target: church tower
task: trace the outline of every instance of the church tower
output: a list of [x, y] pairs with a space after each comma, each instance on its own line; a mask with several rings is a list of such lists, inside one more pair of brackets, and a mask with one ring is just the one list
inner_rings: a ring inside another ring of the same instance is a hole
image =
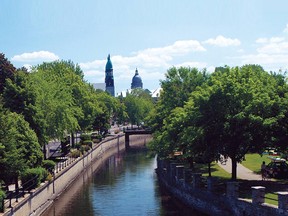
[[112, 63], [110, 59], [110, 53], [107, 58], [107, 61], [105, 69], [105, 76], [106, 92], [107, 92], [112, 96], [114, 97], [115, 95], [114, 81], [113, 72], [113, 68]]
[[137, 67], [135, 73], [135, 74], [132, 79], [131, 88], [131, 89], [140, 88], [142, 89], [143, 87], [142, 79], [141, 78], [137, 69]]

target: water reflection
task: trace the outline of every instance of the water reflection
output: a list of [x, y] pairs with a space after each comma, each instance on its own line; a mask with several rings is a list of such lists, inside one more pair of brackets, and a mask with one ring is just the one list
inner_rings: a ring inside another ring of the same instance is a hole
[[204, 215], [195, 212], [176, 201], [163, 191], [160, 190], [154, 170], [156, 166], [155, 158], [150, 158], [144, 152], [140, 153], [132, 153], [121, 155], [115, 155], [109, 158], [103, 165], [101, 169], [96, 172], [91, 168], [90, 175], [87, 171], [68, 191], [45, 213], [45, 216], [77, 216], [81, 215], [85, 216], [104, 215], [152, 215]]

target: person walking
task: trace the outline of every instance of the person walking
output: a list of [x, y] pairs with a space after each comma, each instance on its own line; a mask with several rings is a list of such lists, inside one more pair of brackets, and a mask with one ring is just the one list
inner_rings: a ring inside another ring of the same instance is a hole
[[264, 160], [261, 165], [261, 170], [262, 180], [265, 180], [267, 176], [266, 165]]

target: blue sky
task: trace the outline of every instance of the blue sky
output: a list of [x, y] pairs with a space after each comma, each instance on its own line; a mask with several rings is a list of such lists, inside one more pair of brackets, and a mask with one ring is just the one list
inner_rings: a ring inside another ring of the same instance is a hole
[[80, 65], [85, 74], [85, 79], [92, 83], [104, 82], [104, 73], [107, 56], [110, 52], [113, 65], [116, 92], [129, 89], [136, 67], [142, 79], [144, 87], [151, 90], [159, 87], [159, 80], [164, 79], [164, 75], [171, 66], [187, 66], [207, 69], [212, 72], [215, 67], [227, 65], [232, 66], [240, 66], [244, 64], [260, 64], [268, 71], [288, 70], [288, 0], [282, 0], [177, 0], [68, 0], [1, 0], [0, 7], [0, 24], [1, 28], [0, 41], [0, 51], [17, 67], [35, 65], [45, 61], [51, 61], [59, 59], [70, 60]]

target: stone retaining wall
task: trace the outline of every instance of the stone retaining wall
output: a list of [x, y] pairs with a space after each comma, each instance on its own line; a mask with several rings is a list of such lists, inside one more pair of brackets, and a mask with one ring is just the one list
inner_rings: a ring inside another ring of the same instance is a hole
[[238, 188], [238, 182], [228, 182], [226, 188], [226, 193], [224, 194], [214, 193], [215, 188], [213, 185], [213, 178], [206, 179], [207, 183], [204, 188], [201, 174], [197, 173], [192, 173], [191, 170], [186, 170], [183, 165], [166, 160], [157, 160], [157, 172], [159, 181], [172, 195], [193, 208], [209, 215], [229, 216], [233, 215], [238, 216], [281, 216], [288, 216], [288, 192], [279, 192], [278, 201], [279, 202], [278, 207], [264, 203], [265, 187], [257, 186], [251, 188], [252, 196], [252, 200], [242, 199], [238, 198], [239, 193]]
[[16, 206], [11, 208], [9, 211], [4, 213], [4, 216], [40, 215], [48, 207], [53, 203], [53, 200], [57, 198], [62, 192], [66, 190], [73, 181], [88, 168], [93, 164], [94, 169], [100, 166], [105, 159], [118, 152], [118, 150], [121, 151], [125, 148], [124, 140], [124, 136], [122, 134], [119, 138], [119, 142], [117, 141], [118, 137], [110, 138], [93, 147], [93, 149], [75, 161], [67, 167], [60, 172], [55, 174], [54, 179], [41, 185], [38, 189], [30, 193], [30, 195], [26, 197], [22, 200]]

